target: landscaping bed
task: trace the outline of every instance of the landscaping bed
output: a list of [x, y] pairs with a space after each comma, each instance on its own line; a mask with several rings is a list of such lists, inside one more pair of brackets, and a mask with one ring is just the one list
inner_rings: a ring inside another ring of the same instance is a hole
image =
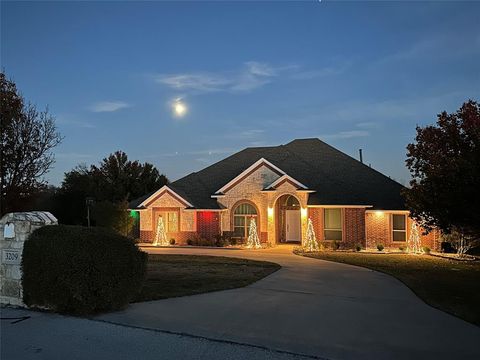
[[480, 291], [477, 290], [480, 283], [480, 261], [460, 261], [427, 255], [391, 254], [372, 254], [348, 252], [325, 251], [327, 252], [305, 253], [301, 255], [319, 259], [344, 263], [360, 266], [386, 273], [395, 277], [404, 283], [418, 296], [427, 303], [432, 306], [480, 326]]
[[146, 279], [140, 294], [135, 298], [135, 302], [147, 301], [175, 297], [191, 295], [214, 291], [243, 287], [253, 283], [280, 269], [280, 265], [270, 262], [215, 256], [179, 255], [149, 254], [148, 258]]

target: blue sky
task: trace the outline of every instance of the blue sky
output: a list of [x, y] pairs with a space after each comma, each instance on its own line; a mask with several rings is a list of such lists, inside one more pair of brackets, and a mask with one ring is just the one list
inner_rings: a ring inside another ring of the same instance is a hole
[[[416, 125], [432, 124], [441, 110], [456, 111], [467, 98], [480, 100], [480, 2], [317, 2], [245, 3], [81, 2], [1, 2], [1, 65], [27, 99], [41, 107], [48, 105], [65, 140], [56, 150], [56, 164], [46, 178], [53, 184], [60, 184], [64, 173], [80, 163], [96, 163], [113, 151], [121, 149], [131, 158], [153, 163], [172, 180], [202, 168], [248, 146], [278, 145], [298, 138], [317, 137], [356, 158], [363, 148], [365, 162], [404, 184], [410, 177], [404, 165], [406, 145], [413, 140]], [[188, 106], [188, 113], [181, 119], [172, 115], [171, 103], [180, 98]]]

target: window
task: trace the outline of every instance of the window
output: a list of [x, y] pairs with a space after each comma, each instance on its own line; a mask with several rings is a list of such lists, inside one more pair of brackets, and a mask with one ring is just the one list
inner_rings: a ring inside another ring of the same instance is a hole
[[168, 225], [168, 232], [178, 232], [178, 216], [177, 212], [169, 212], [167, 213]]
[[324, 240], [331, 240], [342, 241], [342, 210], [339, 208], [332, 209], [324, 209]]
[[256, 218], [257, 216], [257, 212], [254, 206], [248, 203], [242, 203], [235, 208], [233, 219], [233, 228], [235, 237], [248, 238], [248, 231], [251, 217]]
[[177, 232], [179, 231], [178, 222], [178, 212], [176, 211], [173, 211], [169, 212], [162, 212], [158, 218], [162, 218], [163, 224], [166, 232]]
[[392, 237], [393, 241], [405, 242], [406, 240], [406, 215], [402, 214], [392, 214], [392, 227], [393, 233]]
[[294, 196], [290, 195], [289, 194], [285, 202], [285, 207], [290, 208], [296, 208], [300, 206], [299, 202], [298, 201]]

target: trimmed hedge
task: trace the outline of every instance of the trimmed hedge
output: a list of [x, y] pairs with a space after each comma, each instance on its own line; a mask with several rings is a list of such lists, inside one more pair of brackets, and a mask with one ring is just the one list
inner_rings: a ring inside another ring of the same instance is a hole
[[29, 306], [42, 306], [61, 313], [83, 315], [124, 308], [140, 291], [145, 277], [147, 254], [139, 250], [132, 240], [107, 229], [101, 228], [89, 228], [78, 226], [52, 225], [37, 229], [29, 237], [24, 245], [22, 265], [23, 302]]

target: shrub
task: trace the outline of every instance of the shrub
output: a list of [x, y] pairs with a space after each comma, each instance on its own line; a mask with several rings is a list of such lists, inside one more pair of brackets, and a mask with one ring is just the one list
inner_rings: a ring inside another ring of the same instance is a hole
[[360, 250], [361, 252], [362, 248], [361, 244], [356, 244], [355, 249], [358, 253]]
[[404, 246], [400, 246], [399, 249], [400, 251], [404, 252], [405, 251], [405, 247]]
[[169, 242], [171, 246], [172, 245], [175, 245], [176, 241], [174, 238], [171, 238]]
[[195, 232], [192, 236], [191, 240], [191, 244], [189, 245], [198, 246], [202, 246], [202, 243], [203, 239], [196, 233]]
[[224, 247], [227, 242], [222, 234], [218, 234], [214, 236], [215, 242], [215, 246], [220, 247]]
[[88, 228], [77, 226], [53, 225], [43, 227], [34, 231], [25, 242], [22, 261], [22, 270], [23, 300], [27, 305], [46, 307], [58, 312], [79, 315], [124, 308], [137, 294], [141, 289], [145, 275], [147, 255], [138, 249], [133, 241], [110, 230], [103, 228]]
[[[232, 241], [232, 232], [226, 231], [225, 231], [221, 234], [219, 234], [215, 235], [215, 246], [220, 247], [222, 247], [230, 245]], [[235, 239], [235, 243], [236, 245], [236, 241]]]
[[379, 251], [383, 251], [384, 249], [384, 245], [382, 244], [377, 244], [377, 250]]
[[215, 240], [204, 238], [200, 237], [198, 246], [215, 246]]
[[425, 246], [424, 248], [423, 246], [423, 250], [425, 254], [429, 254], [431, 250], [429, 247]]
[[340, 245], [337, 241], [333, 240], [332, 243], [332, 250], [334, 250], [334, 251], [339, 249]]
[[446, 241], [442, 241], [441, 244], [441, 251], [445, 253], [454, 253], [456, 252], [454, 248], [453, 247], [450, 242]]
[[131, 236], [135, 223], [135, 219], [130, 215], [130, 211], [128, 211], [128, 202], [126, 201], [115, 203], [108, 201], [101, 201], [95, 203], [92, 208], [92, 216], [96, 226], [108, 228], [113, 230], [125, 236]]
[[194, 244], [194, 243], [193, 239], [189, 239], [191, 238], [187, 239], [187, 245], [193, 246]]

